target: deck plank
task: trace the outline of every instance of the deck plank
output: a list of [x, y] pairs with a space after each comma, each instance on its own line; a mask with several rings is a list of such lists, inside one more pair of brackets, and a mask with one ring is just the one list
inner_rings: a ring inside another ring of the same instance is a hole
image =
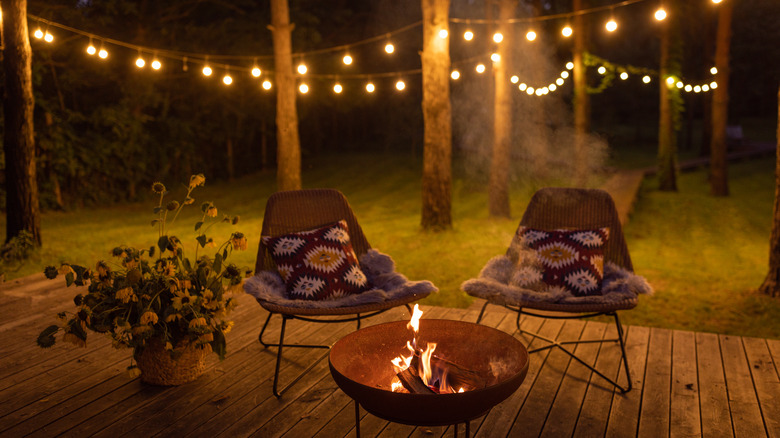
[[[259, 329], [267, 313], [248, 296], [242, 296], [233, 318], [237, 324], [228, 336], [228, 357], [222, 362], [211, 356], [207, 370], [197, 381], [174, 387], [155, 387], [127, 377], [124, 371], [130, 356], [129, 350], [114, 350], [107, 338], [91, 335], [87, 349], [60, 343], [47, 351], [37, 347], [33, 341], [42, 328], [55, 322], [56, 309], [72, 310], [76, 290], [37, 275], [0, 285], [0, 332], [7, 341], [0, 345], [0, 435], [9, 437], [92, 436], [113, 438], [143, 436], [281, 436], [354, 437], [354, 404], [333, 382], [325, 359], [279, 400], [271, 394], [275, 349], [265, 349], [256, 341]], [[626, 327], [626, 345], [634, 388], [627, 394], [620, 394], [594, 374], [558, 350], [531, 354], [528, 375], [518, 391], [483, 417], [470, 421], [471, 433], [480, 436], [674, 436], [739, 437], [780, 436], [780, 341], [632, 326]], [[560, 334], [588, 339], [614, 336], [614, 325], [596, 321], [578, 322], [524, 318], [523, 327], [553, 337]], [[362, 436], [448, 437], [454, 434], [453, 427], [415, 427], [392, 423], [360, 410]], [[327, 326], [297, 322], [287, 325], [291, 342], [333, 342], [355, 329], [353, 323]], [[619, 348], [616, 343], [577, 345], [576, 352], [611, 377], [626, 378], [618, 368]], [[540, 341], [515, 332], [515, 314], [491, 306], [481, 323], [513, 334], [526, 345], [541, 345]], [[282, 364], [282, 383], [321, 355], [324, 351], [287, 349]], [[424, 306], [424, 317], [475, 321], [480, 308], [452, 309]], [[365, 325], [409, 318], [403, 307], [368, 320]], [[280, 322], [275, 318], [269, 326], [269, 337], [278, 337]]]

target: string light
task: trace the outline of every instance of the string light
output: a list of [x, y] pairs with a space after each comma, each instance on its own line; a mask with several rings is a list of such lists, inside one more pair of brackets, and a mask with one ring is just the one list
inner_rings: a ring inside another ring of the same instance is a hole
[[145, 65], [145, 61], [141, 55], [140, 52], [135, 62], [135, 65], [139, 68], [143, 68]]
[[299, 85], [299, 89], [300, 93], [304, 94], [308, 93], [309, 89], [308, 85], [306, 83], [302, 83]]
[[233, 81], [232, 77], [228, 74], [225, 74], [222, 79], [222, 82], [226, 85], [231, 85]]
[[304, 63], [300, 63], [297, 67], [297, 72], [302, 75], [306, 74], [308, 70], [306, 65]]
[[528, 87], [527, 84], [523, 83], [521, 83], [518, 85], [518, 89], [521, 91], [525, 91]]
[[340, 94], [343, 90], [343, 88], [341, 84], [340, 83], [336, 83], [333, 88], [333, 90], [336, 94]]
[[393, 53], [395, 49], [393, 44], [388, 42], [385, 46], [384, 49], [386, 53], [391, 54]]
[[714, 75], [718, 73], [718, 69], [716, 67], [712, 67], [710, 70], [710, 73]]
[[693, 90], [693, 87], [689, 84], [687, 85], [685, 85], [684, 90], [687, 92], [689, 92]]
[[443, 39], [446, 39], [448, 36], [448, 31], [445, 29], [440, 29], [438, 33], [438, 36]]
[[526, 93], [529, 95], [533, 95], [535, 91], [536, 90], [532, 87], [527, 87], [526, 89]]
[[607, 70], [606, 67], [602, 66], [600, 66], [597, 70], [599, 74], [603, 75], [605, 74]]
[[711, 1], [715, 4], [717, 4], [721, 3], [722, 0], [713, 0]]
[[342, 59], [342, 60], [345, 65], [351, 65], [353, 61], [353, 58], [348, 54], [346, 54]]
[[501, 59], [499, 54], [497, 53], [492, 53], [490, 57], [491, 61], [492, 61], [495, 63], [499, 62], [500, 60]]
[[211, 67], [207, 65], [205, 65], [202, 70], [203, 75], [208, 77], [212, 75], [213, 71]]
[[694, 92], [697, 93], [701, 92], [701, 86], [697, 85], [693, 87]]
[[568, 71], [562, 71], [560, 75], [560, 76], [562, 79], [566, 79], [570, 76], [569, 75]]
[[558, 78], [557, 80], [556, 78], [556, 83], [558, 86], [562, 86], [564, 83], [565, 82], [563, 78]]
[[618, 27], [617, 22], [613, 19], [615, 18], [611, 18], [606, 24], [605, 27], [608, 32], [614, 32], [617, 28]]
[[714, 81], [710, 83], [710, 88], [712, 89], [716, 89], [718, 86], [717, 82]]
[[643, 83], [646, 83], [644, 84], [650, 83], [651, 80], [650, 76], [646, 75], [642, 78]]
[[398, 80], [395, 85], [396, 89], [400, 91], [404, 90], [405, 88], [405, 84], [403, 80]]
[[373, 83], [372, 82], [368, 82], [365, 87], [367, 92], [372, 93], [375, 91], [375, 87]]
[[470, 41], [473, 40], [474, 36], [473, 32], [469, 30], [468, 30], [466, 31], [465, 31], [463, 36], [466, 41]]
[[706, 84], [705, 84], [701, 86], [702, 91], [706, 92], [709, 91], [710, 87]]
[[682, 89], [684, 87], [684, 83], [682, 81], [678, 81], [676, 82], [676, 86], [678, 89]]
[[251, 72], [252, 76], [256, 78], [261, 76], [262, 72], [260, 68], [259, 67], [255, 65], [252, 69]]
[[151, 67], [155, 70], [160, 70], [162, 66], [161, 62], [157, 59], [156, 58], [152, 61]]
[[561, 32], [564, 37], [569, 37], [573, 34], [573, 30], [570, 25], [567, 24], [565, 27], [563, 27]]
[[511, 75], [510, 82], [514, 84], [515, 84], [519, 82], [519, 77], [517, 75], [513, 75], [512, 77]]
[[663, 7], [659, 7], [656, 11], [654, 15], [654, 18], [658, 21], [662, 21], [667, 17], [667, 13]]
[[48, 43], [49, 43], [53, 42], [54, 38], [52, 34], [47, 31], [49, 30], [47, 30], [44, 35], [43, 39]]
[[504, 37], [502, 36], [504, 35], [499, 32], [495, 32], [492, 38], [495, 43], [500, 43], [502, 42]]
[[270, 90], [272, 87], [272, 83], [268, 80], [264, 80], [262, 84], [262, 88], [265, 90]]
[[621, 72], [619, 76], [621, 80], [627, 80], [629, 76], [627, 72], [623, 71], [625, 72]]
[[453, 70], [450, 75], [453, 80], [457, 80], [460, 78], [460, 74], [458, 70]]
[[101, 47], [99, 51], [98, 52], [98, 56], [102, 59], [107, 59], [108, 55], [108, 51], [104, 48], [104, 43], [101, 42]]
[[90, 55], [95, 55], [97, 52], [97, 50], [93, 44], [93, 42], [91, 38], [89, 44], [86, 49], [86, 52]]
[[476, 71], [481, 74], [485, 72], [486, 68], [484, 64], [478, 64], [476, 67]]
[[667, 85], [671, 87], [671, 86], [675, 84], [675, 80], [674, 77], [670, 76], [666, 78], [666, 81]]
[[537, 35], [535, 31], [531, 30], [529, 30], [526, 34], [526, 39], [529, 41], [533, 41], [536, 39]]
[[567, 70], [571, 70], [575, 67], [574, 66], [573, 62], [567, 62], [566, 67]]
[[44, 35], [43, 31], [39, 28], [38, 28], [34, 31], [33, 36], [38, 39], [42, 39], [44, 36]]

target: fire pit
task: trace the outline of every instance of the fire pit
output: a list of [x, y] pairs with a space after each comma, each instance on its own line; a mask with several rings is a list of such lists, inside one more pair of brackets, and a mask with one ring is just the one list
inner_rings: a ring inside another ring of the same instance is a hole
[[493, 328], [459, 320], [419, 320], [419, 333], [415, 339], [424, 346], [426, 342], [436, 343], [434, 356], [478, 375], [483, 383], [461, 393], [422, 393], [392, 392], [391, 385], [398, 375], [391, 361], [406, 350], [411, 334], [406, 321], [391, 322], [361, 329], [350, 334], [335, 343], [330, 350], [329, 359], [331, 373], [338, 386], [356, 402], [356, 429], [359, 435], [358, 404], [374, 415], [389, 421], [420, 426], [441, 426], [466, 422], [468, 432], [468, 421], [486, 414], [491, 408], [511, 395], [523, 381], [528, 369], [528, 354], [524, 345], [512, 336]]

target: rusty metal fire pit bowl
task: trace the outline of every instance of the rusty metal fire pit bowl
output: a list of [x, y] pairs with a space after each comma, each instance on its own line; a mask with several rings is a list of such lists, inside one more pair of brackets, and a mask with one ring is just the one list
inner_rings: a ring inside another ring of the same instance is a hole
[[453, 320], [421, 319], [418, 341], [436, 343], [435, 355], [479, 374], [485, 381], [484, 387], [460, 393], [438, 394], [421, 394], [392, 392], [390, 384], [396, 374], [390, 361], [406, 350], [406, 343], [413, 337], [405, 321], [390, 322], [360, 329], [337, 341], [330, 350], [329, 361], [331, 373], [338, 386], [356, 402], [356, 428], [359, 434], [358, 402], [369, 413], [389, 421], [417, 426], [442, 426], [466, 422], [484, 415], [494, 406], [513, 394], [523, 381], [528, 369], [528, 354], [525, 346], [511, 335], [487, 326]]

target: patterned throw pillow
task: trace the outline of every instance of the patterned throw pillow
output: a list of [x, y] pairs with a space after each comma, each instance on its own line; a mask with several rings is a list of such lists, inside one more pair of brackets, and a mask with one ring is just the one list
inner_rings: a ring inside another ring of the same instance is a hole
[[[609, 236], [609, 228], [582, 230], [559, 230], [547, 231], [520, 226], [517, 231], [517, 235], [521, 248], [528, 248], [534, 250], [542, 269], [542, 281], [548, 286], [564, 288], [576, 296], [600, 295], [603, 277], [604, 255], [603, 249]], [[528, 271], [524, 276], [529, 283], [537, 282], [532, 264], [525, 263], [520, 266], [513, 277], [516, 282], [518, 273]], [[515, 250], [522, 254], [522, 250]]]
[[286, 285], [287, 294], [289, 299], [318, 300], [332, 299], [363, 292], [368, 288], [369, 282], [360, 267], [350, 241], [346, 220], [311, 230], [272, 237], [266, 236], [262, 237], [263, 242], [269, 250], [278, 270]]

